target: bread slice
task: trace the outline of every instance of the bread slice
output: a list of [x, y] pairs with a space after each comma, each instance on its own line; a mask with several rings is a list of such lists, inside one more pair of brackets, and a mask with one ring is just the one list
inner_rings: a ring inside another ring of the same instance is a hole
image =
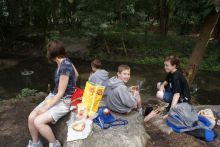
[[85, 122], [77, 122], [73, 123], [73, 124], [72, 128], [76, 131], [80, 132], [84, 130], [85, 126]]

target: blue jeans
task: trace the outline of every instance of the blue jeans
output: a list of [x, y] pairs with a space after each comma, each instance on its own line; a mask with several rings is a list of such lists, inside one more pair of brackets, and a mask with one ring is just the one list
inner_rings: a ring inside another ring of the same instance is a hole
[[[165, 91], [162, 93], [164, 93], [163, 96], [163, 100], [168, 103], [172, 103], [173, 97], [174, 94], [173, 94], [169, 85], [168, 85], [166, 86], [165, 87]], [[160, 84], [162, 85], [162, 81]]]

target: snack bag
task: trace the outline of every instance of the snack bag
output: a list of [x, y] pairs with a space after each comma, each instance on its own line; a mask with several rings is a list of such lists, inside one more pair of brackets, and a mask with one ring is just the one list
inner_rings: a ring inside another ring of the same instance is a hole
[[78, 120], [86, 119], [87, 118], [87, 114], [88, 106], [86, 103], [79, 103], [78, 105], [77, 103], [78, 110], [77, 117], [78, 115]]
[[88, 106], [88, 110], [87, 115], [89, 116], [93, 115], [94, 112], [97, 112], [99, 105], [100, 102], [104, 93], [105, 87], [103, 86], [98, 85], [94, 83], [90, 82], [87, 81], [86, 84], [85, 90], [84, 90], [82, 102], [87, 104]]
[[215, 120], [217, 119], [215, 118], [213, 113], [211, 109], [204, 109], [206, 110], [202, 110], [198, 112], [198, 114], [208, 119], [212, 124], [212, 128], [215, 126], [216, 122]]

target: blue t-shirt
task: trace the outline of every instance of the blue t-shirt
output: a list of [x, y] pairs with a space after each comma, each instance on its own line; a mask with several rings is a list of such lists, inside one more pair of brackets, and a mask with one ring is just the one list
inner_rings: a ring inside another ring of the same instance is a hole
[[[73, 95], [75, 91], [76, 84], [76, 80], [75, 73], [72, 63], [68, 58], [67, 58], [63, 60], [60, 65], [60, 69], [58, 66], [55, 72], [55, 87], [53, 93], [54, 94], [56, 95], [58, 92], [59, 81], [60, 75], [65, 75], [69, 76], [69, 81], [65, 92], [63, 96], [64, 98], [67, 95]], [[59, 69], [58, 73], [57, 74], [58, 67]]]

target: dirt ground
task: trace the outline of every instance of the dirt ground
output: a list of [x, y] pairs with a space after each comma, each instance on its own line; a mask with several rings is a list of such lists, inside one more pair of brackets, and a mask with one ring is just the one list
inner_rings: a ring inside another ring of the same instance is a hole
[[[26, 147], [29, 139], [31, 138], [28, 129], [27, 124], [28, 119], [27, 121], [28, 116], [31, 111], [40, 101], [35, 99], [36, 98], [27, 98], [29, 99], [13, 100], [2, 102], [0, 102], [0, 138], [0, 146], [5, 147]], [[215, 138], [216, 139], [212, 142], [206, 142], [193, 137], [185, 133], [178, 134], [178, 133], [173, 132], [169, 135], [167, 135], [163, 133], [157, 128], [148, 123], [145, 126], [147, 133], [151, 136], [151, 140], [148, 140], [146, 147], [200, 147], [204, 146], [209, 147], [219, 147], [220, 145], [220, 141], [219, 137]], [[217, 126], [213, 129], [220, 134], [220, 126]], [[44, 142], [45, 147], [49, 145], [48, 144], [44, 139], [43, 143]]]
[[28, 140], [31, 139], [28, 129], [28, 116], [30, 112], [34, 109], [39, 102], [39, 101], [34, 98], [29, 98], [27, 99], [16, 100], [12, 100], [1, 102], [0, 103], [0, 127], [0, 146], [3, 147], [26, 147], [28, 143]]
[[[151, 138], [147, 143], [146, 147], [220, 147], [220, 136], [216, 137], [214, 141], [210, 142], [206, 142], [185, 133], [177, 133], [173, 131], [170, 135], [168, 135], [164, 134], [161, 130], [156, 127], [155, 127], [149, 123], [148, 122], [145, 126], [146, 131], [151, 137]], [[220, 135], [220, 126], [215, 126], [215, 128], [213, 130]]]

